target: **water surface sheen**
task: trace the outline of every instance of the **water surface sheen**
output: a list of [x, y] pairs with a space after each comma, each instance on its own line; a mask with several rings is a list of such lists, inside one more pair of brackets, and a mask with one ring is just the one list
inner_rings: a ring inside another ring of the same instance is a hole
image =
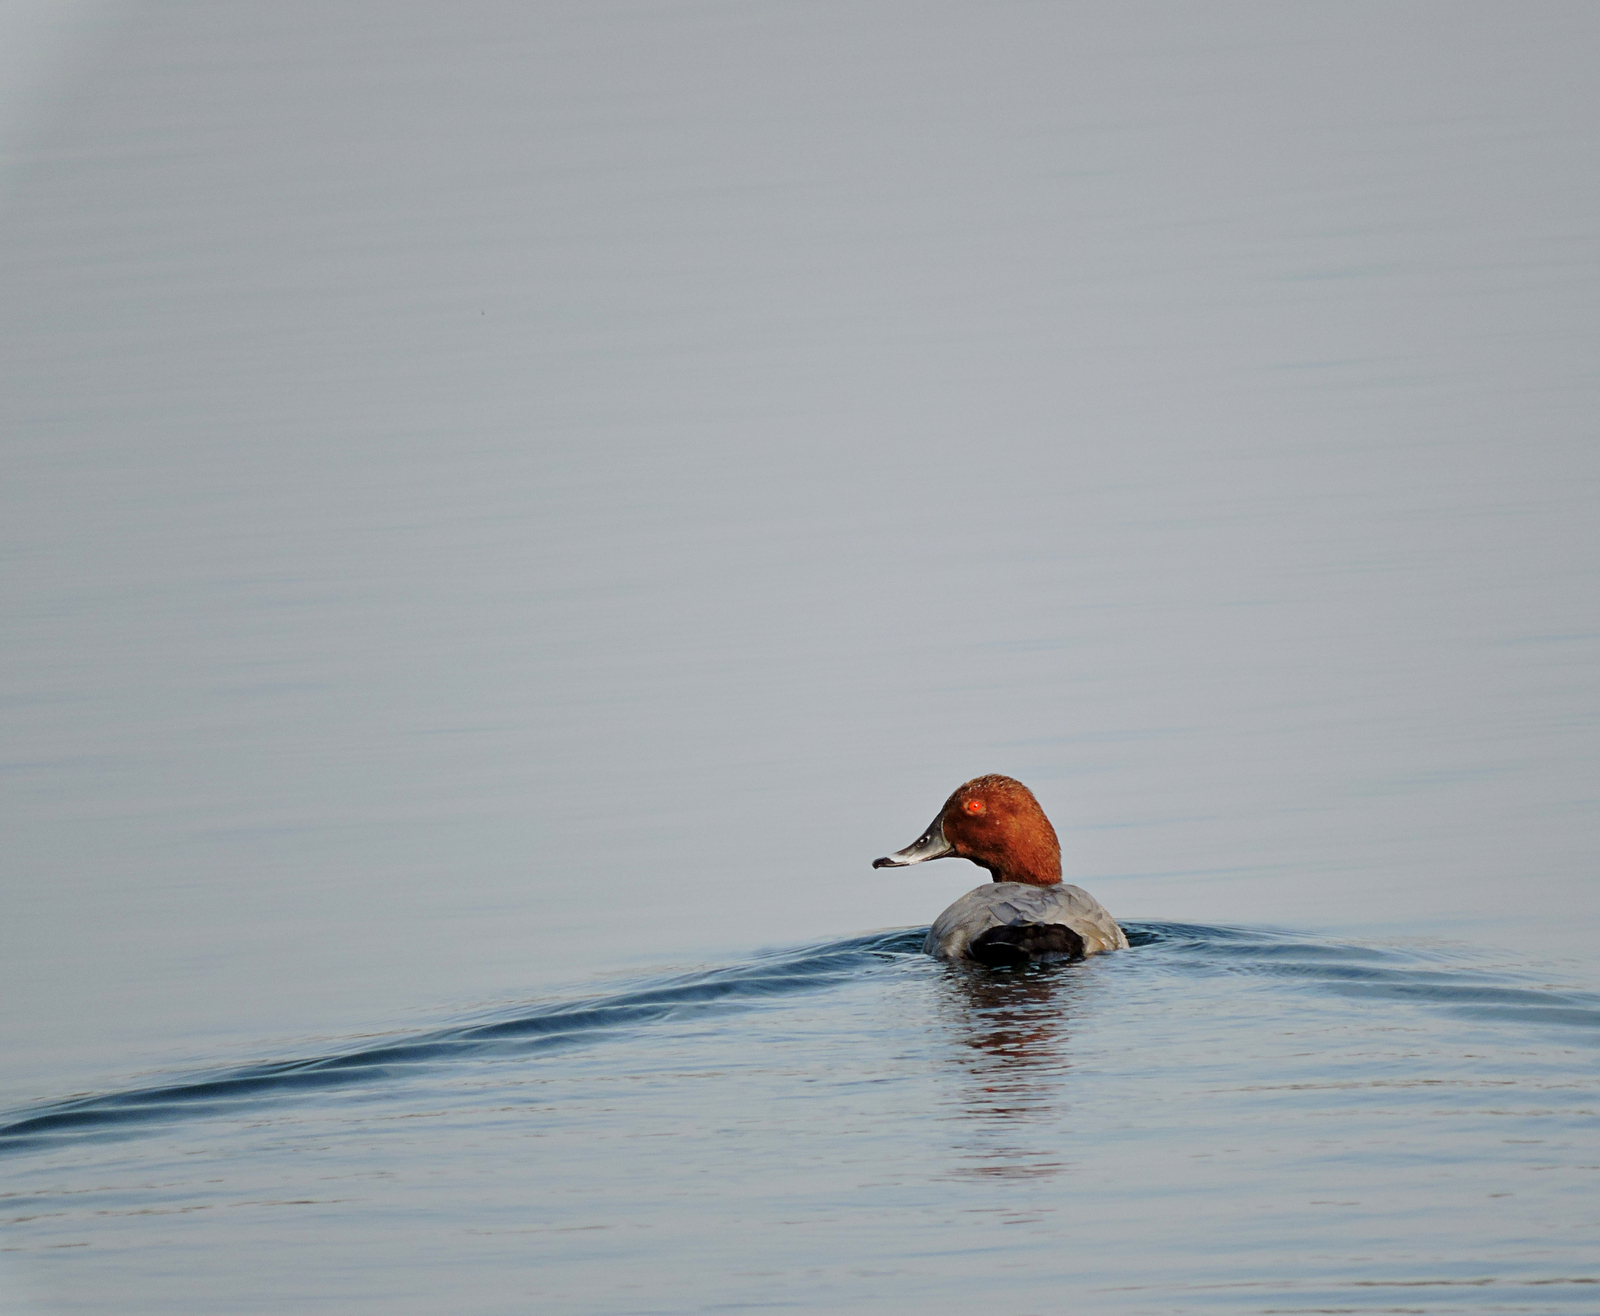
[[1154, 922], [1130, 926], [1131, 951], [1020, 972], [944, 966], [918, 953], [923, 930], [885, 932], [469, 1013], [429, 1029], [350, 1040], [293, 1058], [194, 1072], [11, 1112], [0, 1131], [9, 1245], [54, 1285], [56, 1310], [332, 1311], [380, 1301], [388, 1310], [688, 1312], [763, 1308], [1047, 1311], [1069, 1300], [1100, 1312], [1583, 1311], [1600, 1295], [1594, 1224], [1600, 997], [1451, 946], [1365, 945], [1262, 929]]

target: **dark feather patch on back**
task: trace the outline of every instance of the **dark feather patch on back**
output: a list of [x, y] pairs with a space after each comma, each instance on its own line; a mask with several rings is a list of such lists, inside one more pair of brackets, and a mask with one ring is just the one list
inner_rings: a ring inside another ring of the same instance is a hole
[[990, 967], [1013, 966], [1040, 960], [1083, 957], [1084, 953], [1084, 939], [1068, 926], [1052, 923], [1027, 923], [998, 926], [989, 929], [972, 940], [967, 952], [971, 959]]

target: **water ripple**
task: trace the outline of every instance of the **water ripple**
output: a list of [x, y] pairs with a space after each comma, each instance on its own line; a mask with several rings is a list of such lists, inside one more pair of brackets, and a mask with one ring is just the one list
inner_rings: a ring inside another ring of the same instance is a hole
[[1450, 953], [1426, 948], [1381, 947], [1314, 939], [1288, 932], [1168, 923], [1147, 923], [1128, 927], [1131, 945], [1166, 950], [1175, 971], [1232, 972], [1301, 983], [1338, 996], [1412, 1003], [1441, 1008], [1456, 1016], [1492, 1023], [1527, 1023], [1574, 1028], [1600, 1042], [1600, 993], [1565, 987], [1517, 983], [1515, 972], [1502, 966], [1480, 967], [1466, 961], [1467, 952]]
[[820, 987], [852, 977], [874, 963], [919, 951], [925, 928], [878, 933], [760, 957], [744, 963], [687, 974], [608, 996], [544, 1005], [482, 1023], [453, 1026], [391, 1042], [326, 1055], [246, 1065], [167, 1084], [70, 1099], [19, 1112], [0, 1126], [0, 1153], [54, 1144], [63, 1138], [170, 1121], [188, 1114], [237, 1109], [284, 1094], [304, 1094], [358, 1082], [370, 1082], [473, 1056], [535, 1052], [589, 1040], [595, 1036]]
[[[609, 995], [520, 1008], [515, 1013], [328, 1054], [238, 1066], [159, 1085], [73, 1098], [14, 1112], [0, 1127], [0, 1153], [39, 1148], [86, 1136], [120, 1136], [202, 1113], [239, 1110], [268, 1101], [359, 1083], [372, 1083], [472, 1057], [536, 1053], [712, 1011], [751, 1007], [762, 1000], [850, 981], [891, 961], [917, 957], [924, 928], [871, 934], [773, 954], [645, 984]], [[1335, 994], [1433, 1007], [1490, 1024], [1545, 1025], [1572, 1029], [1582, 1039], [1600, 1041], [1600, 993], [1515, 983], [1507, 970], [1438, 963], [1442, 953], [1340, 943], [1269, 930], [1146, 921], [1126, 928], [1141, 965], [1177, 975], [1234, 973]], [[1073, 973], [1075, 966], [1049, 966], [1021, 973]]]

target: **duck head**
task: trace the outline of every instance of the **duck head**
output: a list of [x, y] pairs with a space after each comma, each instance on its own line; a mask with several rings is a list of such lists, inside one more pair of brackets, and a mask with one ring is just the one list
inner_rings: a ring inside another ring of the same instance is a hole
[[1061, 883], [1060, 849], [1056, 833], [1032, 792], [1017, 780], [992, 773], [972, 779], [956, 789], [925, 832], [907, 848], [873, 861], [873, 868], [899, 867], [945, 857], [965, 858], [990, 871], [993, 880], [1047, 886]]

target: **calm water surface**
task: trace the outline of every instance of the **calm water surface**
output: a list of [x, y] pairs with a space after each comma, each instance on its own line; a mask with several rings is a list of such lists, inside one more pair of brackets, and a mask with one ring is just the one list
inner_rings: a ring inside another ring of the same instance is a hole
[[[1595, 1112], [1600, 764], [1600, 199], [1592, 5], [1140, 6], [553, 3], [189, 5], [133, 1], [0, 11], [13, 35], [0, 134], [0, 1303], [24, 1312], [934, 1310], [1546, 1312], [1600, 1308]], [[973, 975], [920, 958], [911, 933], [982, 875], [959, 862], [874, 874], [867, 863], [913, 838], [955, 783], [990, 770], [1027, 780], [1063, 833], [1069, 872], [1140, 933], [1134, 951], [1044, 973]]]

